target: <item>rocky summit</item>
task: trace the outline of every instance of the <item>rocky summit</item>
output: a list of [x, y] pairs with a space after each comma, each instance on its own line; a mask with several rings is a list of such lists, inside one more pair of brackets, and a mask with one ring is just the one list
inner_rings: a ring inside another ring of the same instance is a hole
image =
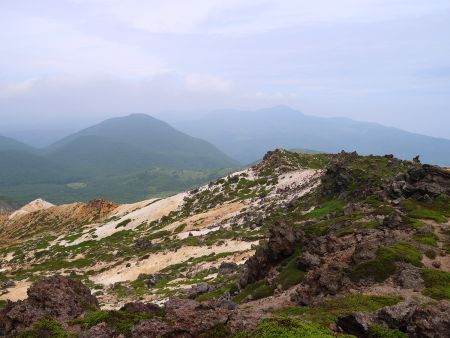
[[41, 200], [31, 208], [0, 217], [0, 336], [7, 337], [261, 337], [450, 337], [450, 170], [420, 163], [418, 158], [412, 161], [399, 160], [391, 156], [361, 156], [356, 153], [312, 154], [276, 150], [267, 153], [259, 163], [198, 188], [168, 197], [121, 205], [102, 200], [53, 206]]

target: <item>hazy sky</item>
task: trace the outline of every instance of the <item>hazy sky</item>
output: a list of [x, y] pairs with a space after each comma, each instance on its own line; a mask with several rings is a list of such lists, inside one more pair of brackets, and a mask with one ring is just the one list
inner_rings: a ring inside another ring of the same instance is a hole
[[190, 116], [196, 112], [222, 108], [251, 109], [286, 104], [312, 115], [343, 116], [366, 121], [373, 121], [431, 135], [450, 138], [450, 0], [438, 0], [207, 0], [0, 0], [0, 130], [66, 125], [81, 126], [112, 116], [140, 112], [164, 117], [165, 112], [177, 111]]

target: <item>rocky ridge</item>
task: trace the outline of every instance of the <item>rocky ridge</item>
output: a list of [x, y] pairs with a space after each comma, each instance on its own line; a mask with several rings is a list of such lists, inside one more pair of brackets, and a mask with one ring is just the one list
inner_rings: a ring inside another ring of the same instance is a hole
[[[267, 154], [261, 163], [247, 170], [233, 174], [203, 187], [165, 199], [114, 208], [99, 221], [48, 240], [45, 255], [33, 245], [21, 260], [16, 247], [4, 250], [3, 277], [17, 284], [57, 272], [83, 281], [97, 297], [101, 310], [94, 303], [71, 318], [61, 317], [58, 311], [49, 310], [51, 323], [36, 318], [4, 327], [4, 334], [8, 335], [27, 327], [31, 330], [59, 330], [85, 337], [201, 337], [249, 337], [296, 336], [329, 337], [354, 335], [360, 337], [445, 337], [449, 327], [450, 271], [450, 178], [447, 170], [413, 161], [400, 161], [390, 155], [362, 157], [355, 153], [328, 154], [301, 154], [278, 150]], [[7, 305], [0, 318], [10, 318], [10, 312], [30, 302], [32, 287], [27, 300]], [[64, 277], [49, 277], [44, 284], [55, 278], [62, 285], [67, 285]], [[52, 265], [58, 254], [64, 263], [56, 266]], [[36, 307], [25, 306], [32, 314]], [[70, 255], [60, 255], [64, 249]]]

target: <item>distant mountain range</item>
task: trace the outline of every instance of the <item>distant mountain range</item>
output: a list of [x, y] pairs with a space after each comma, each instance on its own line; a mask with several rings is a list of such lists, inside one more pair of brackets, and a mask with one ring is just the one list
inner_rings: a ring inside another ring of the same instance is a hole
[[123, 200], [129, 198], [135, 200], [159, 193], [168, 193], [188, 188], [193, 184], [199, 184], [214, 177], [214, 172], [221, 172], [222, 168], [234, 168], [238, 163], [206, 141], [186, 135], [162, 121], [146, 115], [135, 114], [125, 117], [110, 119], [66, 137], [46, 148], [38, 150], [12, 139], [4, 137], [0, 138], [0, 192], [23, 203], [38, 197], [43, 197], [54, 202], [68, 202], [73, 200], [100, 197]]
[[267, 150], [279, 147], [288, 149], [301, 148], [327, 152], [352, 151], [357, 151], [361, 154], [392, 154], [404, 159], [410, 159], [419, 154], [422, 160], [429, 163], [450, 166], [450, 140], [421, 135], [372, 123], [360, 122], [343, 118], [325, 118], [310, 116], [285, 106], [279, 106], [272, 108], [254, 111], [223, 110], [214, 112], [195, 120], [171, 121], [175, 127], [191, 135], [207, 140], [232, 157], [242, 163], [250, 163], [262, 157]]
[[361, 154], [393, 154], [401, 158], [410, 159], [419, 154], [423, 162], [450, 166], [450, 140], [429, 137], [379, 125], [340, 118], [322, 118], [309, 116], [285, 106], [253, 111], [222, 110], [214, 112], [196, 120], [171, 122], [177, 129], [164, 122], [144, 114], [135, 114], [124, 117], [110, 119], [65, 137], [44, 149], [37, 149], [10, 138], [0, 136], [0, 194], [23, 204], [40, 197], [55, 203], [102, 198], [123, 202], [135, 201], [153, 196], [163, 196], [201, 184], [220, 176], [239, 166], [251, 163], [261, 158], [268, 150], [276, 148], [295, 149], [305, 149], [322, 152], [357, 151]]
[[2, 196], [0, 196], [0, 215], [9, 213], [15, 210], [19, 207], [15, 202], [9, 200], [9, 199]]

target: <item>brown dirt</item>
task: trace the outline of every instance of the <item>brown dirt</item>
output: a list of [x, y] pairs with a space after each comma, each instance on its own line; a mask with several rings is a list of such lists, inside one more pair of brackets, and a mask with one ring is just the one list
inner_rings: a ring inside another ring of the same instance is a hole
[[87, 203], [75, 203], [51, 207], [26, 214], [19, 218], [7, 219], [0, 222], [0, 226], [3, 230], [0, 234], [0, 248], [14, 244], [19, 244], [24, 241], [29, 240], [30, 237], [37, 233], [42, 232], [43, 226], [49, 230], [47, 234], [52, 233], [56, 235], [79, 228], [83, 224], [104, 220], [118, 205], [109, 201], [99, 200], [94, 200]]

